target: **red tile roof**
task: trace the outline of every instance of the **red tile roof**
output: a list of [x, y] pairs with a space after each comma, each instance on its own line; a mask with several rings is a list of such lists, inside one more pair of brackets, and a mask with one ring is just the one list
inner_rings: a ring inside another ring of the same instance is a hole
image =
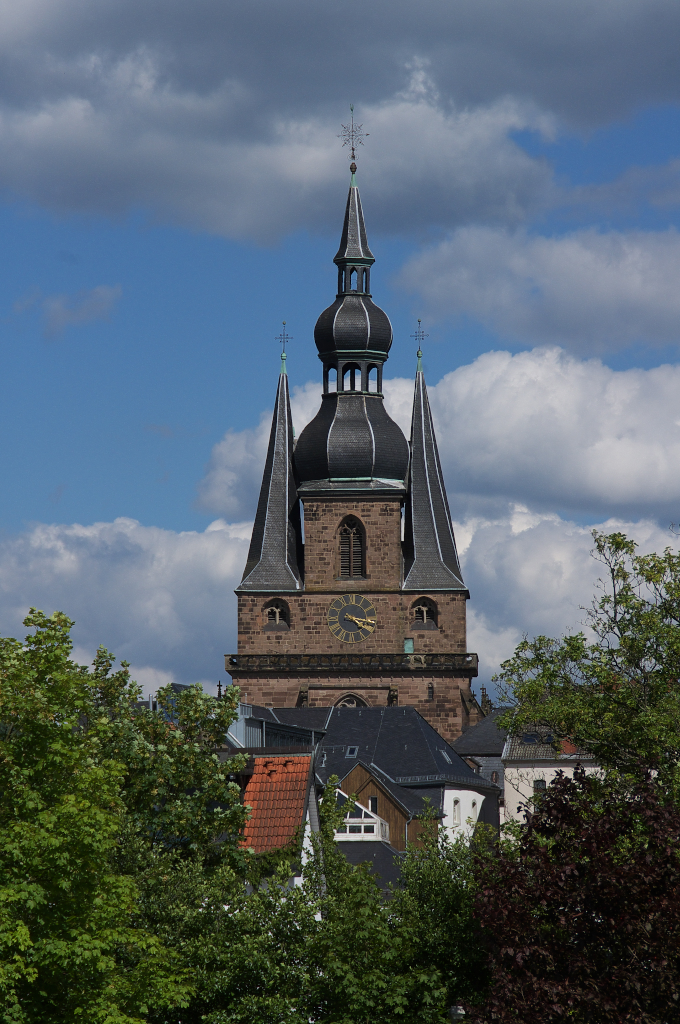
[[290, 755], [268, 756], [254, 757], [254, 771], [244, 791], [244, 804], [252, 806], [252, 813], [246, 825], [242, 845], [253, 848], [256, 853], [283, 847], [293, 838], [298, 827], [302, 825], [310, 782], [311, 757]]

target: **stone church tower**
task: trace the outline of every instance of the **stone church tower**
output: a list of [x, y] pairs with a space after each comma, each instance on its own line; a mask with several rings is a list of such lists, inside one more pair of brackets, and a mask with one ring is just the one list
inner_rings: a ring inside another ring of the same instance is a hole
[[340, 246], [334, 260], [338, 268], [338, 297], [318, 318], [314, 335], [323, 368], [323, 393], [320, 410], [294, 443], [284, 352], [262, 485], [247, 563], [238, 594], [238, 653], [226, 656], [226, 668], [251, 703], [271, 706], [403, 704], [413, 706], [450, 742], [482, 716], [469, 685], [477, 670], [477, 656], [466, 650], [466, 601], [469, 596], [461, 574], [419, 352], [410, 443], [385, 410], [382, 392], [383, 367], [393, 341], [389, 317], [371, 300], [370, 274], [374, 259], [368, 244], [354, 163]]

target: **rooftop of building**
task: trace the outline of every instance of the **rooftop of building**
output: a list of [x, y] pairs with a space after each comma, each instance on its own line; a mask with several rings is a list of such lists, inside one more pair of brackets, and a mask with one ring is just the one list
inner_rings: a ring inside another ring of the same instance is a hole
[[273, 709], [274, 713], [289, 722], [310, 728], [312, 722], [321, 723], [325, 713], [325, 735], [321, 741], [316, 772], [323, 783], [333, 774], [343, 779], [359, 760], [368, 767], [377, 767], [388, 781], [399, 786], [416, 787], [449, 783], [493, 790], [497, 788], [476, 774], [459, 755], [413, 707], [354, 707]]
[[592, 761], [594, 756], [588, 751], [578, 747], [568, 739], [561, 739], [555, 736], [551, 727], [544, 725], [528, 724], [522, 730], [507, 737], [502, 755], [504, 764], [510, 761], [524, 762], [549, 761], [555, 762], [567, 757], [572, 760], [585, 760]]
[[506, 708], [496, 708], [478, 723], [470, 728], [453, 742], [452, 746], [460, 756], [501, 756], [508, 735], [507, 730], [499, 727], [497, 721]]
[[263, 754], [254, 756], [253, 772], [244, 789], [243, 804], [251, 806], [252, 812], [245, 828], [242, 843], [245, 847], [250, 847], [257, 853], [284, 847], [301, 835], [307, 811], [310, 790], [312, 783], [312, 753], [302, 754], [273, 755]]

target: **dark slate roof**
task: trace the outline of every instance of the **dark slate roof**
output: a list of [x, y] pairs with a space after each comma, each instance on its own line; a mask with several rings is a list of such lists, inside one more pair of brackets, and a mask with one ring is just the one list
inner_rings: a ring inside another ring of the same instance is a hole
[[282, 363], [263, 478], [246, 567], [238, 591], [281, 592], [301, 590], [302, 586], [300, 570], [302, 543], [299, 501], [297, 494], [293, 460], [294, 438], [289, 398], [288, 379], [283, 361]]
[[315, 341], [321, 358], [327, 362], [344, 353], [359, 358], [374, 358], [381, 363], [385, 360], [392, 343], [393, 334], [391, 324], [385, 312], [372, 301], [368, 288], [363, 281], [363, 272], [355, 282], [357, 289], [350, 287], [352, 268], [369, 268], [375, 261], [368, 245], [360, 197], [353, 174], [349, 191], [340, 246], [334, 260], [340, 271], [340, 283], [336, 300], [319, 317], [314, 331]]
[[[413, 707], [358, 708], [336, 707], [332, 709], [326, 725], [326, 734], [320, 746], [320, 755], [317, 761], [317, 772], [324, 784], [332, 773], [343, 779], [358, 759], [368, 766], [375, 766], [383, 772], [389, 781], [399, 786], [417, 787], [450, 783], [496, 791], [497, 787], [485, 780], [470, 769], [455, 751], [425, 720]], [[355, 758], [347, 757], [347, 749], [354, 746], [359, 748]]]
[[390, 321], [386, 313], [374, 303], [368, 294], [348, 292], [338, 295], [334, 303], [325, 309], [318, 318], [314, 331], [314, 336], [318, 351], [321, 357], [346, 353], [365, 358], [374, 357], [381, 362], [385, 360], [392, 344], [393, 334]]
[[406, 510], [405, 533], [405, 576], [403, 589], [413, 591], [466, 590], [459, 563], [449, 508], [423, 372], [420, 368], [416, 374], [411, 436], [411, 453]]
[[337, 843], [338, 848], [344, 855], [350, 864], [357, 866], [362, 863], [369, 864], [381, 887], [384, 891], [390, 883], [394, 885], [399, 881], [404, 855], [385, 842], [355, 842], [344, 840]]
[[329, 707], [301, 707], [297, 708], [287, 707], [268, 708], [275, 721], [288, 725], [301, 727], [317, 731], [324, 731], [327, 721], [333, 709]]
[[454, 741], [453, 748], [462, 756], [498, 756], [502, 754], [508, 730], [500, 729], [496, 723], [497, 718], [507, 709], [501, 708], [493, 711], [477, 724], [469, 729]]
[[368, 395], [354, 392], [324, 395], [320, 409], [316, 416], [303, 430], [295, 449], [295, 467], [304, 492], [306, 483], [314, 482], [314, 488], [340, 486], [343, 490], [352, 484], [363, 489], [374, 483], [387, 487], [404, 490], [409, 458], [408, 444], [400, 428], [388, 415], [384, 407], [382, 395]]
[[359, 260], [363, 263], [371, 264], [375, 261], [368, 244], [361, 201], [358, 188], [355, 183], [354, 174], [352, 176], [347, 202], [340, 245], [334, 261], [338, 265]]
[[567, 740], [561, 740], [554, 736], [553, 731], [549, 726], [543, 725], [529, 724], [524, 727], [522, 731], [510, 736], [505, 745], [503, 761], [515, 760], [530, 761], [550, 761], [555, 762], [563, 758], [593, 760], [592, 754], [585, 749], [579, 748]]

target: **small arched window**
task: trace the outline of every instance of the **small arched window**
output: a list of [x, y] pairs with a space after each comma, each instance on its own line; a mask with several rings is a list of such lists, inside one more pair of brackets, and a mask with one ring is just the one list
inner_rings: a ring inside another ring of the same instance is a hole
[[339, 536], [339, 546], [340, 578], [356, 578], [365, 576], [365, 543], [363, 527], [356, 517], [348, 517], [340, 527]]
[[471, 817], [473, 821], [477, 821], [478, 813], [477, 802], [473, 800], [471, 810]]
[[377, 366], [372, 365], [368, 367], [368, 379], [367, 388], [370, 393], [378, 393], [378, 370]]
[[427, 701], [434, 701], [434, 686], [432, 683], [428, 683], [427, 690]]
[[428, 630], [434, 630], [438, 629], [438, 623], [437, 606], [430, 598], [420, 598], [412, 605], [411, 612], [411, 630], [419, 631]]
[[265, 606], [264, 613], [264, 630], [267, 631], [279, 632], [288, 631], [290, 627], [290, 620], [289, 609], [285, 602], [277, 599], [276, 601], [271, 602]]
[[361, 391], [362, 380], [361, 367], [357, 364], [346, 364], [343, 369], [343, 391]]
[[358, 707], [362, 708], [367, 706], [366, 701], [354, 694], [350, 693], [342, 696], [336, 703], [335, 707], [349, 707], [353, 708]]
[[453, 803], [453, 818], [452, 825], [459, 825], [461, 822], [461, 813], [460, 800], [456, 798]]

